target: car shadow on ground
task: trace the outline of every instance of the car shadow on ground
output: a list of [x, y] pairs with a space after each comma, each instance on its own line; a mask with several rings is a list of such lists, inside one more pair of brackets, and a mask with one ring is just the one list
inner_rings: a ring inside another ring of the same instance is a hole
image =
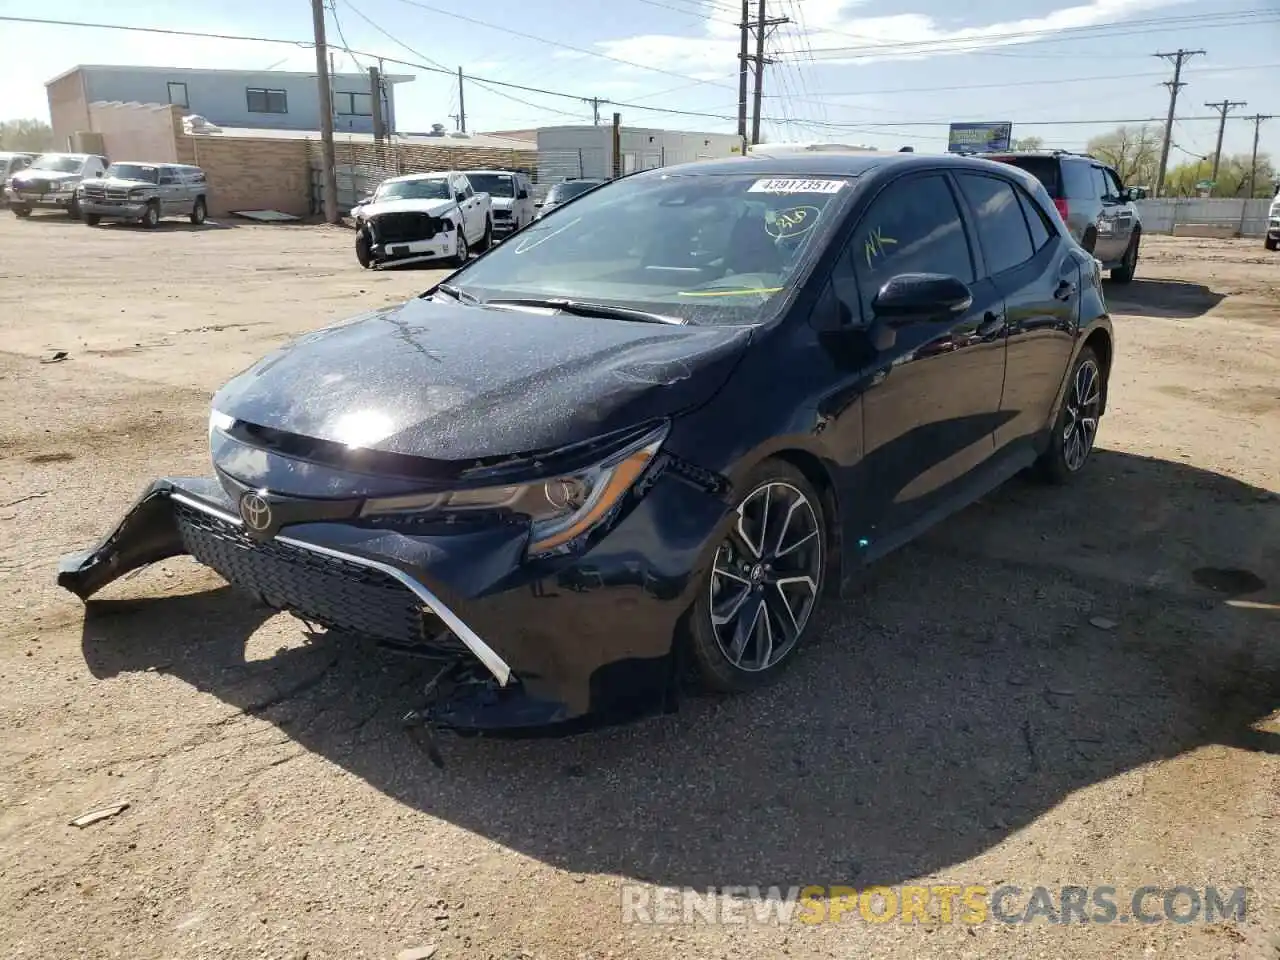
[[1270, 492], [1181, 464], [1099, 450], [1085, 477], [1059, 491], [1016, 480], [884, 562], [855, 599], [829, 602], [817, 640], [806, 647], [780, 683], [746, 697], [686, 699], [677, 715], [561, 740], [443, 740], [444, 770], [436, 769], [399, 722], [432, 669], [328, 634], [263, 660], [245, 661], [246, 641], [271, 613], [227, 588], [167, 599], [90, 602], [83, 631], [83, 655], [96, 678], [157, 669], [262, 720], [396, 800], [557, 867], [675, 885], [896, 882], [938, 871], [984, 852], [1079, 790], [1135, 768], [1216, 743], [1280, 754], [1280, 736], [1257, 727], [1280, 703], [1280, 651], [1263, 643], [1280, 629], [1280, 507]]
[[149, 230], [136, 223], [105, 219], [92, 228], [81, 219], [73, 219], [62, 213], [50, 213], [42, 216], [37, 211], [27, 218], [21, 218], [23, 222], [34, 224], [39, 222], [42, 228], [51, 225], [77, 229], [124, 230], [134, 230], [147, 233], [158, 232], [197, 232], [215, 230], [235, 229], [242, 225], [226, 220], [216, 220], [210, 219], [199, 225], [193, 224], [186, 219], [174, 219], [162, 220], [153, 228]]
[[1217, 292], [1203, 284], [1177, 280], [1153, 279], [1138, 277], [1125, 285], [1104, 280], [1104, 290], [1108, 307], [1113, 314], [1133, 314], [1181, 319], [1191, 319], [1203, 316], [1225, 299], [1226, 294]]

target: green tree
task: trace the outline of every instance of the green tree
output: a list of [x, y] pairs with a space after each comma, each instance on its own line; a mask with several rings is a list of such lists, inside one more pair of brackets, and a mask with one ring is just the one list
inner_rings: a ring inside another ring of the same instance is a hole
[[1042, 138], [1035, 136], [1014, 139], [1012, 143], [1012, 148], [1016, 150], [1025, 151], [1034, 151], [1044, 149], [1044, 142]]
[[0, 150], [19, 151], [45, 151], [53, 149], [55, 145], [52, 128], [48, 124], [36, 119], [18, 119], [0, 122]]
[[1087, 142], [1086, 151], [1102, 160], [1114, 168], [1126, 185], [1154, 185], [1157, 178], [1162, 139], [1157, 127], [1146, 125], [1136, 126], [1121, 126], [1110, 132], [1093, 138]]

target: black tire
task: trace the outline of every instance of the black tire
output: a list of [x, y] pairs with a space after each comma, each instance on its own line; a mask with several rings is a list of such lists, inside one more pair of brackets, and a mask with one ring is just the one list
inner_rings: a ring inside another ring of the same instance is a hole
[[1141, 237], [1141, 231], [1134, 231], [1120, 266], [1110, 270], [1110, 278], [1114, 283], [1125, 284], [1130, 283], [1134, 278], [1139, 257], [1139, 252]]
[[155, 200], [148, 203], [145, 211], [139, 222], [145, 229], [153, 229], [158, 225], [160, 218], [160, 211], [158, 203]]
[[[1051, 433], [1049, 447], [1036, 462], [1036, 471], [1043, 480], [1057, 485], [1068, 482], [1081, 472], [1088, 462], [1094, 447], [1107, 385], [1107, 373], [1093, 348], [1085, 345], [1078, 354], [1065, 389], [1062, 405]], [[1091, 365], [1093, 372], [1092, 381], [1084, 371]], [[1082, 450], [1073, 446], [1071, 438], [1084, 445]], [[1091, 418], [1092, 425], [1091, 431], [1088, 425]]]
[[207, 205], [204, 197], [197, 197], [190, 215], [190, 222], [194, 225], [198, 226], [203, 224], [207, 217]]
[[450, 265], [455, 268], [459, 268], [465, 265], [468, 261], [470, 253], [469, 249], [463, 228], [459, 225], [457, 228], [458, 246], [457, 251], [453, 257], [449, 260]]
[[1089, 254], [1093, 255], [1095, 250], [1097, 237], [1096, 231], [1091, 226], [1084, 234], [1081, 241], [1081, 245]]
[[82, 217], [84, 223], [91, 227], [95, 227], [99, 225], [101, 221], [101, 216], [97, 214], [84, 214]]
[[[773, 682], [792, 660], [819, 608], [824, 588], [830, 538], [823, 499], [799, 469], [783, 460], [767, 460], [755, 468], [738, 489], [745, 491], [718, 544], [690, 613], [687, 636], [692, 660], [705, 687], [718, 692], [746, 692]], [[729, 619], [717, 624], [712, 616]]]
[[355, 249], [356, 259], [362, 268], [369, 269], [372, 265], [371, 242], [368, 232], [364, 227], [358, 228], [355, 243]]
[[19, 206], [15, 205], [11, 207], [15, 217], [21, 218], [28, 218], [31, 214], [31, 208], [24, 206]]
[[1280, 239], [1266, 237], [1264, 240], [1264, 245], [1267, 250], [1274, 251], [1280, 248]]
[[486, 228], [481, 240], [477, 247], [477, 252], [483, 253], [491, 248], [493, 244], [493, 224], [491, 219], [486, 219]]
[[73, 220], [81, 220], [81, 213], [79, 201], [74, 196], [72, 200], [68, 205], [67, 210], [68, 217]]

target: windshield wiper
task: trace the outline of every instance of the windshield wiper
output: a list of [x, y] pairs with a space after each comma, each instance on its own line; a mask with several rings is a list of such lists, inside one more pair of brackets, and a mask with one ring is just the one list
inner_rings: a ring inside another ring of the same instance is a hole
[[606, 304], [559, 298], [508, 298], [486, 300], [483, 304], [490, 306], [543, 307], [579, 316], [624, 320], [625, 321], [681, 325], [686, 322], [683, 318]]
[[468, 303], [478, 303], [479, 299], [472, 294], [466, 292], [451, 284], [445, 283], [440, 283], [434, 288], [433, 293], [438, 292], [443, 293], [461, 302]]

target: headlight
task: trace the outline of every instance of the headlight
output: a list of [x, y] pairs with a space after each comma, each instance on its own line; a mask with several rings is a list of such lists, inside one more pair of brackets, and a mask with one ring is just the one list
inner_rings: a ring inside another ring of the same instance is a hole
[[141, 199], [145, 197], [147, 193], [147, 191], [144, 187], [139, 189], [131, 189], [128, 194], [130, 199]]
[[362, 516], [429, 513], [477, 510], [503, 510], [528, 516], [531, 521], [529, 554], [547, 554], [563, 548], [600, 522], [616, 505], [641, 476], [658, 452], [669, 428], [664, 424], [593, 466], [578, 472], [533, 483], [367, 500], [361, 512]]
[[209, 433], [212, 434], [214, 430], [228, 431], [235, 423], [235, 418], [215, 410], [211, 410], [209, 421]]

